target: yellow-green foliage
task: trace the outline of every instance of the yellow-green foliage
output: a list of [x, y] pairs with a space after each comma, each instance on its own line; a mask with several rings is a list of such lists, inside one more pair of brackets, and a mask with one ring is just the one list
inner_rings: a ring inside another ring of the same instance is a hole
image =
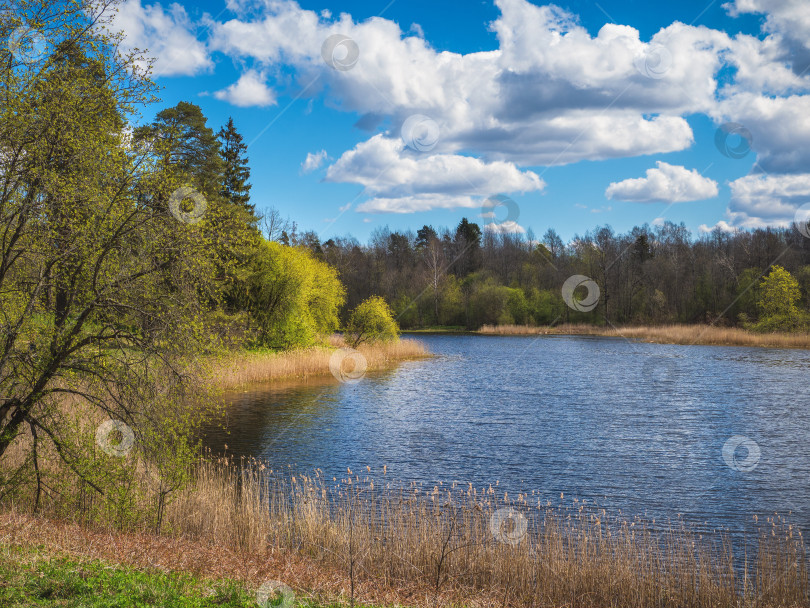
[[758, 306], [762, 313], [767, 317], [777, 315], [794, 315], [798, 310], [796, 305], [801, 295], [798, 283], [789, 272], [780, 266], [774, 266], [768, 276], [763, 278]]
[[[185, 402], [197, 394], [195, 357], [211, 346], [204, 316], [219, 296], [222, 272], [234, 264], [215, 258], [218, 246], [239, 236], [218, 218], [222, 205], [212, 199], [199, 223], [182, 222], [170, 212], [169, 199], [185, 178], [158, 155], [163, 149], [129, 136], [127, 119], [152, 98], [155, 87], [133, 56], [120, 53], [120, 37], [101, 28], [113, 8], [84, 0], [54, 3], [41, 0], [22, 0], [13, 11], [0, 11], [0, 40], [19, 27], [35, 27], [44, 38], [44, 54], [29, 58], [2, 52], [0, 122], [0, 231], [7, 236], [0, 240], [0, 497], [18, 491], [40, 497], [80, 487], [94, 492], [84, 504], [85, 511], [109, 511], [123, 527], [130, 518], [138, 493], [155, 498], [157, 526], [163, 506], [186, 480], [195, 427], [203, 410], [186, 413]], [[125, 454], [108, 455], [96, 432], [109, 418], [130, 428], [132, 442]], [[60, 459], [77, 478], [44, 473], [44, 462]], [[148, 483], [135, 488], [133, 477], [148, 467]]]
[[399, 328], [388, 305], [382, 297], [372, 296], [357, 306], [351, 314], [346, 329], [350, 340], [354, 346], [364, 342], [368, 343], [387, 342], [398, 339], [399, 333]]
[[755, 328], [761, 331], [791, 330], [798, 329], [807, 324], [806, 313], [801, 313], [797, 305], [801, 297], [801, 293], [798, 281], [786, 270], [780, 266], [774, 266], [768, 276], [763, 278], [759, 291], [757, 306], [761, 313], [760, 321]]
[[256, 249], [252, 260], [250, 273], [245, 280], [247, 305], [251, 318], [251, 327], [257, 344], [277, 348], [299, 347], [312, 345], [324, 335], [333, 332], [338, 326], [338, 312], [345, 300], [345, 291], [334, 268], [315, 258], [309, 250], [262, 240]]

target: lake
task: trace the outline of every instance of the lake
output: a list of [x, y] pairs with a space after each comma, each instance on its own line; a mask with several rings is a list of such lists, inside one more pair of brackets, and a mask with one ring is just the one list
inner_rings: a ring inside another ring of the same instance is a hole
[[452, 482], [532, 493], [557, 504], [575, 499], [603, 507], [612, 515], [674, 521], [679, 515], [697, 529], [725, 528], [735, 535], [755, 529], [751, 516], [784, 513], [804, 530], [810, 529], [810, 372], [810, 352], [801, 350], [645, 344], [614, 338], [576, 336], [504, 337], [464, 335], [420, 335], [436, 358], [402, 363], [396, 369], [368, 375], [356, 384], [342, 384], [330, 377], [305, 384], [260, 386], [228, 395], [228, 430], [207, 428], [205, 444], [217, 452], [261, 457], [274, 467], [306, 472], [319, 467], [330, 477], [371, 468], [376, 479], [387, 466], [386, 480], [392, 484]]

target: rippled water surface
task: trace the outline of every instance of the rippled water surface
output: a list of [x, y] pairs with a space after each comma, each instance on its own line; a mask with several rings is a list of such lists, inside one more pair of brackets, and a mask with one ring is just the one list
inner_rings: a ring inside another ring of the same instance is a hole
[[261, 387], [229, 395], [228, 431], [208, 429], [205, 443], [219, 453], [227, 442], [229, 453], [266, 458], [275, 467], [290, 465], [298, 472], [321, 468], [329, 476], [370, 467], [376, 472], [387, 464], [387, 478], [396, 482], [473, 482], [477, 487], [498, 483], [500, 489], [537, 491], [557, 503], [560, 495], [594, 501], [613, 512], [672, 520], [679, 514], [698, 527], [725, 527], [735, 532], [750, 529], [752, 515], [793, 511], [792, 520], [810, 530], [810, 352], [798, 350], [641, 344], [621, 339], [577, 336], [505, 337], [437, 335], [421, 337], [436, 358], [401, 364], [396, 370], [368, 376], [358, 384], [340, 384], [331, 378], [296, 386]]

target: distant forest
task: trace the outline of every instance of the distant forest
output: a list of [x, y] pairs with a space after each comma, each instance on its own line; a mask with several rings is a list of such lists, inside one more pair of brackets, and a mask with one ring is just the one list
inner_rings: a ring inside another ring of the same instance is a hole
[[[265, 228], [270, 239], [307, 248], [336, 269], [347, 291], [347, 309], [373, 295], [381, 295], [389, 302], [401, 327], [459, 326], [474, 330], [485, 324], [519, 324], [542, 325], [566, 322], [609, 324], [713, 323], [751, 327], [763, 317], [761, 286], [774, 269], [785, 269], [776, 299], [798, 315], [775, 329], [805, 329], [810, 301], [810, 241], [798, 227], [759, 229], [729, 233], [718, 229], [695, 239], [683, 224], [642, 225], [622, 235], [605, 225], [565, 243], [552, 228], [538, 240], [532, 233], [506, 234], [483, 229], [465, 218], [453, 229], [424, 226], [416, 231], [397, 232], [384, 228], [375, 231], [366, 245], [351, 237], [331, 238], [322, 243], [315, 232], [299, 233], [294, 223], [283, 221], [275, 210], [265, 216]], [[560, 289], [568, 277], [583, 274], [598, 283], [600, 295], [598, 306], [590, 312], [577, 312], [564, 303]]]

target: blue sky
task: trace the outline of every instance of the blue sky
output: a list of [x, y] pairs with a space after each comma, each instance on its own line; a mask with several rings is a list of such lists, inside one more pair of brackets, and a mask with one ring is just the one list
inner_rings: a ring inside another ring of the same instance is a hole
[[[665, 219], [684, 223], [696, 236], [715, 227], [725, 230], [789, 224], [810, 198], [810, 4], [801, 0], [688, 1], [655, 6], [643, 1], [579, 0], [549, 5], [518, 0], [452, 2], [397, 0], [393, 2], [238, 0], [177, 4], [127, 0], [118, 19], [130, 45], [151, 50], [163, 99], [146, 117], [183, 99], [200, 105], [215, 130], [231, 115], [249, 147], [253, 201], [261, 211], [271, 206], [323, 239], [351, 233], [362, 241], [377, 227], [415, 230], [425, 224], [453, 226], [465, 216], [493, 230], [542, 233], [553, 226], [565, 240], [605, 223], [619, 231]], [[323, 58], [325, 40], [341, 35], [335, 47], [338, 70]], [[516, 200], [518, 216], [488, 202], [496, 194]], [[727, 147], [725, 156], [715, 142], [718, 127], [728, 125]], [[357, 60], [342, 66], [343, 53], [357, 50]]]

